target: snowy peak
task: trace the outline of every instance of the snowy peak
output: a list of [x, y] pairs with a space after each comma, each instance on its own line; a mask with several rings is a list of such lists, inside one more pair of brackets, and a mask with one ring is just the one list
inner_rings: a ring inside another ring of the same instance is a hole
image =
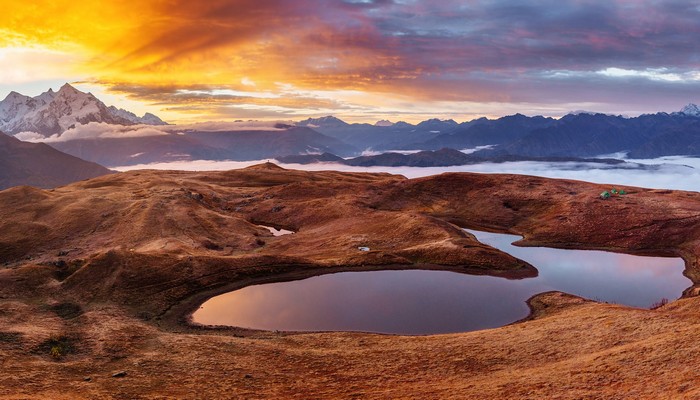
[[76, 94], [74, 95], [82, 94], [86, 94], [82, 92], [81, 92], [68, 83], [66, 83], [59, 89], [58, 94]]
[[100, 105], [104, 106], [104, 104], [94, 97], [92, 94], [79, 91], [71, 86], [67, 84], [58, 91], [53, 99], [49, 103], [50, 106], [55, 107], [63, 106], [66, 112], [72, 113], [77, 112], [81, 114], [87, 114], [99, 111]]
[[454, 120], [450, 119], [446, 120], [442, 120], [434, 118], [419, 123], [416, 127], [423, 130], [427, 130], [436, 133], [443, 133], [459, 125]]
[[379, 120], [373, 125], [380, 127], [389, 127], [394, 125], [395, 124], [388, 120]]
[[45, 105], [52, 101], [55, 98], [56, 94], [52, 89], [50, 89], [46, 92], [45, 92], [34, 98], [40, 106], [41, 105]]
[[141, 118], [125, 110], [108, 107], [91, 93], [85, 93], [66, 83], [56, 93], [51, 89], [33, 98], [12, 91], [0, 104], [0, 130], [12, 134], [26, 131], [38, 133], [45, 136], [58, 135], [79, 124], [85, 124], [93, 122], [121, 125], [146, 124], [153, 125], [162, 125], [167, 124], [156, 116], [148, 113]]
[[575, 110], [570, 112], [566, 114], [575, 116], [580, 115], [594, 115], [599, 114], [599, 112], [584, 110]]
[[149, 125], [168, 125], [167, 123], [157, 116], [151, 113], [146, 112], [140, 120], [142, 121], [141, 123]]
[[301, 121], [297, 123], [298, 126], [327, 128], [335, 128], [349, 125], [347, 123], [335, 117], [331, 116], [325, 116], [327, 117], [315, 118], [311, 118]]
[[135, 114], [131, 112], [114, 106], [110, 106], [107, 110], [114, 116], [116, 117], [125, 119], [135, 124], [158, 125], [167, 125], [167, 123], [163, 121], [158, 117], [150, 113], [146, 113], [143, 117], [139, 117]]
[[13, 115], [26, 113], [36, 108], [36, 106], [32, 98], [27, 96], [22, 95], [12, 90], [0, 103], [0, 124], [10, 120]]
[[691, 116], [700, 117], [700, 108], [697, 104], [690, 103], [681, 109], [680, 113]]
[[24, 101], [32, 98], [29, 97], [24, 95], [23, 95], [15, 91], [11, 91], [6, 97], [3, 101], [3, 102], [8, 101], [15, 102]]

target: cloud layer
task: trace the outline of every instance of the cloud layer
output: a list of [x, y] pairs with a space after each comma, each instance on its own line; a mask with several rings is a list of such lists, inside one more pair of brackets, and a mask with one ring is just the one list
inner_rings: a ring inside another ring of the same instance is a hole
[[210, 122], [176, 125], [161, 125], [157, 126], [147, 125], [135, 125], [127, 126], [93, 122], [84, 125], [80, 124], [64, 132], [60, 135], [56, 134], [49, 137], [45, 137], [35, 132], [20, 132], [14, 136], [22, 141], [52, 143], [83, 139], [126, 138], [160, 136], [190, 131], [211, 132], [250, 131], [274, 131], [283, 129], [275, 127], [276, 122], [239, 121], [231, 122], [214, 121]]

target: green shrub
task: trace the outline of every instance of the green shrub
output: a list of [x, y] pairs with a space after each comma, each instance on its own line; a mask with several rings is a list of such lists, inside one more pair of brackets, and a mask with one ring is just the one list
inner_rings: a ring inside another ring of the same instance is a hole
[[53, 359], [58, 360], [62, 358], [63, 356], [63, 346], [59, 344], [52, 346], [50, 350], [50, 354]]

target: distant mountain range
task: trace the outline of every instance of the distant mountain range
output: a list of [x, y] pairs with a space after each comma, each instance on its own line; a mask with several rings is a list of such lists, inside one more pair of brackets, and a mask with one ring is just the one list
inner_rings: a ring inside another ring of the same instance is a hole
[[69, 84], [64, 84], [57, 93], [51, 89], [35, 97], [29, 97], [13, 91], [0, 102], [0, 130], [10, 134], [16, 134], [20, 132], [35, 132], [44, 136], [58, 135], [78, 124], [86, 124], [90, 122], [98, 122], [121, 125], [145, 124], [150, 125], [165, 125], [166, 123], [153, 114], [147, 113], [142, 117], [138, 117], [131, 112], [111, 106], [107, 106], [90, 93], [85, 93], [76, 89]]
[[63, 153], [43, 143], [28, 143], [0, 133], [0, 190], [19, 185], [29, 185], [41, 188], [50, 188], [63, 185], [77, 181], [111, 173], [113, 172], [95, 163], [85, 161]]
[[532, 157], [594, 157], [604, 154], [627, 152], [630, 158], [648, 158], [672, 155], [700, 156], [700, 108], [694, 104], [688, 104], [680, 112], [648, 114], [633, 118], [586, 112], [567, 115], [559, 119], [538, 116], [530, 117], [518, 114], [491, 120], [483, 118], [461, 123], [450, 120], [431, 119], [414, 125], [403, 122], [389, 125], [384, 122], [380, 125], [362, 124], [348, 124], [334, 117], [328, 117], [304, 120], [298, 123], [345, 142], [357, 148], [381, 151], [394, 150], [436, 150], [444, 148], [463, 149], [491, 145], [489, 149], [477, 152], [486, 157], [509, 155]]
[[[573, 113], [558, 119], [517, 114], [495, 119], [482, 118], [460, 123], [450, 120], [431, 119], [415, 124], [383, 120], [373, 124], [350, 124], [332, 116], [303, 120], [292, 125], [280, 124], [254, 129], [208, 129], [204, 127], [189, 129], [167, 124], [155, 115], [149, 114], [139, 117], [129, 111], [108, 106], [91, 94], [82, 92], [67, 84], [57, 92], [49, 90], [36, 97], [29, 97], [13, 92], [0, 102], [0, 130], [27, 139], [42, 140], [61, 151], [108, 166], [200, 159], [219, 160], [253, 160], [298, 155], [331, 153], [341, 157], [357, 157], [365, 151], [465, 149], [489, 146], [476, 152], [471, 159], [505, 159], [509, 157], [588, 158], [625, 151], [632, 158], [649, 158], [672, 155], [700, 156], [700, 107], [690, 103], [678, 112], [649, 114], [632, 118], [588, 112]], [[90, 131], [143, 124], [154, 125], [135, 134], [118, 129], [105, 136], [83, 136], [78, 131]]]

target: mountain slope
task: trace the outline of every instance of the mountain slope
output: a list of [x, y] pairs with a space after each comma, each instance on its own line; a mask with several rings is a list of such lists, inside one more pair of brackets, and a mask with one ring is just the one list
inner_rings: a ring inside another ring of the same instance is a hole
[[354, 153], [356, 149], [337, 139], [328, 136], [306, 127], [285, 126], [281, 130], [259, 131], [204, 132], [195, 132], [187, 134], [186, 136], [196, 139], [208, 146], [224, 150], [228, 158], [239, 160], [253, 160], [293, 154], [315, 154], [327, 152], [342, 155]]
[[588, 114], [568, 115], [562, 118], [554, 125], [532, 131], [520, 139], [500, 147], [508, 153], [527, 156], [565, 156], [588, 157], [624, 151], [650, 158], [669, 155], [696, 155], [700, 154], [697, 150], [700, 139], [700, 119], [683, 113], [674, 114], [658, 113], [631, 118], [598, 114]]
[[63, 185], [78, 181], [111, 173], [111, 171], [99, 165], [61, 152], [43, 143], [27, 143], [6, 135], [0, 132], [0, 189], [21, 185], [28, 185], [43, 188], [49, 188]]
[[523, 137], [533, 130], [553, 125], [557, 120], [540, 116], [528, 117], [521, 114], [516, 114], [493, 120], [483, 118], [463, 123], [449, 132], [443, 133], [436, 137], [419, 145], [423, 149], [437, 149], [448, 147], [457, 149], [472, 148], [478, 146], [508, 143]]
[[91, 139], [82, 139], [49, 143], [55, 148], [66, 153], [107, 166], [120, 166], [159, 162], [194, 160], [235, 160], [242, 161], [271, 158], [288, 155], [330, 152], [343, 155], [354, 153], [356, 149], [336, 139], [324, 135], [309, 128], [283, 126], [282, 128], [266, 130], [213, 132], [209, 131], [177, 131], [167, 134], [153, 136]]

